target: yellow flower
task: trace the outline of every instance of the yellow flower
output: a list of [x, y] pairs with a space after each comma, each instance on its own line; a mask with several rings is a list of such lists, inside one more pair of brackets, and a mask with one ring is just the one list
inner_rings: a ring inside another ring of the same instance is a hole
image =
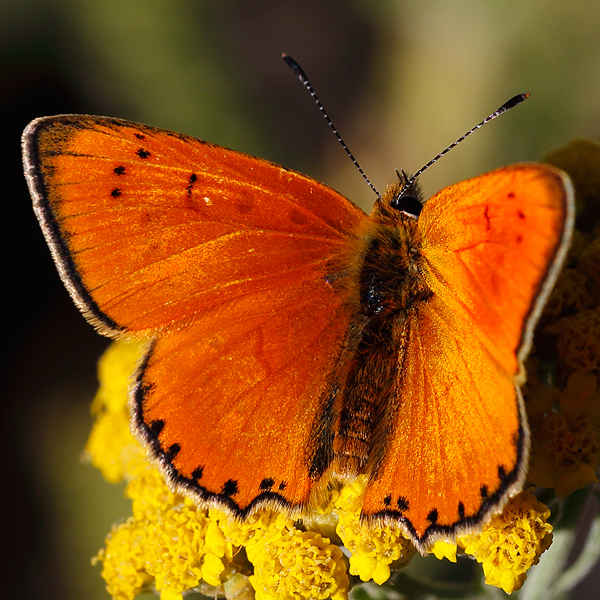
[[531, 459], [528, 480], [537, 485], [544, 487], [554, 487], [557, 496], [563, 497], [590, 483], [599, 481], [595, 473], [600, 455], [600, 438], [597, 424], [591, 417], [579, 413], [565, 414], [561, 412], [554, 412], [545, 417], [540, 427], [534, 434], [535, 444]]
[[538, 429], [533, 432], [532, 441], [532, 451], [529, 468], [528, 478], [530, 482], [542, 487], [554, 487], [557, 496], [563, 497], [588, 484], [599, 481], [595, 473], [600, 457], [600, 399], [597, 394], [597, 376], [593, 373], [577, 371], [569, 377], [566, 386], [560, 395], [560, 412], [552, 412], [544, 417]]
[[586, 276], [581, 272], [575, 269], [569, 268], [565, 268], [560, 274], [544, 309], [544, 314], [556, 318], [557, 316], [567, 314], [569, 310], [582, 311], [590, 307], [592, 303], [592, 298], [586, 286], [587, 280]]
[[600, 398], [598, 394], [598, 378], [596, 374], [592, 372], [585, 373], [577, 371], [569, 377], [567, 384], [560, 397], [560, 408], [563, 413], [582, 413], [600, 421]]
[[147, 540], [148, 542], [147, 530], [143, 525], [131, 517], [128, 521], [114, 528], [107, 538], [105, 550], [100, 551], [92, 562], [103, 562], [102, 575], [107, 584], [107, 591], [116, 600], [132, 600], [153, 583], [153, 578], [145, 569]]
[[367, 481], [366, 476], [361, 476], [354, 481], [343, 487], [334, 504], [334, 510], [339, 516], [337, 532], [345, 547], [351, 552], [350, 563], [350, 574], [358, 576], [364, 582], [371, 580], [380, 585], [389, 579], [392, 569], [397, 570], [406, 566], [410, 561], [416, 552], [416, 548], [407, 538], [400, 527], [388, 524], [361, 522], [360, 514], [362, 506], [362, 499]]
[[256, 592], [256, 600], [273, 600], [304, 599], [325, 600], [329, 598], [336, 600], [346, 600], [349, 582], [340, 548], [332, 544], [317, 532], [274, 528], [273, 531], [246, 546], [248, 557], [254, 566], [254, 574], [249, 578]]
[[429, 552], [429, 553], [434, 555], [439, 561], [445, 558], [451, 562], [456, 563], [457, 561], [456, 555], [457, 553], [457, 544], [443, 540], [437, 540], [434, 545]]
[[600, 198], [600, 144], [595, 140], [576, 140], [546, 155], [544, 161], [566, 171], [569, 175], [575, 187], [577, 204], [577, 213], [581, 213], [589, 202], [597, 203]]
[[85, 450], [85, 455], [95, 467], [99, 468], [108, 482], [115, 483], [122, 481], [125, 476], [125, 466], [131, 454], [141, 451], [139, 445], [130, 432], [129, 423], [129, 414], [127, 406], [128, 389], [131, 378], [145, 344], [138, 341], [118, 341], [111, 344], [99, 361], [98, 372], [100, 387], [92, 403], [91, 410], [96, 419]]
[[559, 334], [558, 347], [558, 352], [561, 358], [573, 369], [585, 372], [598, 369], [600, 358], [600, 307], [593, 310], [586, 310], [571, 316], [564, 317], [559, 321], [550, 325], [545, 328], [546, 333]]
[[465, 553], [471, 555], [483, 565], [486, 583], [501, 588], [508, 594], [521, 588], [526, 578], [526, 572], [532, 565], [537, 564], [542, 553], [550, 546], [552, 539], [552, 526], [547, 522], [550, 512], [546, 506], [538, 501], [532, 493], [523, 491], [509, 502], [502, 513], [493, 517], [484, 527], [480, 533], [466, 535], [458, 537], [458, 544], [464, 549]]

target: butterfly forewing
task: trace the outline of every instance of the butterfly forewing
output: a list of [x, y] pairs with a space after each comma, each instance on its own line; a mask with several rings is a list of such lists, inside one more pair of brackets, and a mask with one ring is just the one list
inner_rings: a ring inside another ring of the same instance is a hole
[[33, 121], [24, 133], [25, 167], [34, 198], [36, 211], [67, 287], [82, 310], [105, 333], [125, 331], [149, 331], [188, 319], [199, 311], [234, 298], [321, 277], [330, 262], [348, 243], [365, 214], [336, 192], [308, 178], [271, 163], [175, 133], [115, 119], [81, 116], [58, 116]]

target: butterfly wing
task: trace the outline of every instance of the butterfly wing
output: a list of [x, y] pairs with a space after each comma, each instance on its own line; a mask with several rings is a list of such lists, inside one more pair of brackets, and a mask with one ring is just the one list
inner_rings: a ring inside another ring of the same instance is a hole
[[168, 331], [155, 341], [139, 373], [135, 394], [136, 423], [170, 478], [200, 499], [222, 505], [243, 516], [259, 505], [306, 506], [313, 483], [323, 474], [331, 454], [328, 435], [333, 425], [330, 397], [335, 383], [331, 376], [339, 359], [352, 314], [338, 293], [322, 279], [288, 287], [274, 295], [270, 290], [231, 301], [198, 317], [190, 327]]
[[34, 201], [34, 207], [67, 289], [87, 317], [106, 335], [150, 331], [187, 319], [206, 308], [265, 289], [280, 288], [319, 278], [365, 216], [363, 212], [333, 190], [309, 178], [268, 162], [176, 133], [115, 119], [73, 115], [37, 119], [26, 128], [23, 138], [25, 169]]
[[518, 385], [524, 379], [521, 362], [529, 348], [533, 327], [560, 268], [570, 240], [574, 211], [570, 183], [559, 171], [542, 165], [513, 165], [449, 187], [428, 200], [419, 219], [425, 280], [433, 295], [410, 314], [405, 326], [405, 344], [397, 381], [398, 407], [393, 424], [395, 435], [368, 488], [363, 511], [367, 515], [387, 515], [401, 519], [420, 548], [426, 548], [436, 537], [471, 528], [503, 504], [505, 498], [522, 485], [528, 454], [528, 430]]
[[344, 287], [334, 282], [347, 266], [346, 255], [367, 215], [331, 189], [283, 167], [179, 134], [114, 119], [69, 115], [35, 120], [23, 134], [25, 168], [37, 214], [65, 284], [83, 313], [106, 335], [146, 334], [154, 340], [138, 371], [133, 400], [135, 426], [174, 483], [239, 514], [260, 503], [276, 502], [290, 506], [305, 505], [313, 482], [324, 469], [331, 409], [327, 400], [331, 374], [346, 337], [353, 311]]

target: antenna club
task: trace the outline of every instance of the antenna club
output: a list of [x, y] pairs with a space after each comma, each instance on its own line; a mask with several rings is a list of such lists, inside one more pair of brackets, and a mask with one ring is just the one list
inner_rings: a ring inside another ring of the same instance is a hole
[[282, 57], [285, 62], [300, 79], [303, 83], [307, 81], [307, 77], [306, 75], [298, 63], [291, 57], [283, 52]]
[[531, 93], [525, 93], [516, 95], [503, 104], [498, 110], [498, 112], [504, 112], [511, 109], [515, 106], [519, 104], [530, 97]]

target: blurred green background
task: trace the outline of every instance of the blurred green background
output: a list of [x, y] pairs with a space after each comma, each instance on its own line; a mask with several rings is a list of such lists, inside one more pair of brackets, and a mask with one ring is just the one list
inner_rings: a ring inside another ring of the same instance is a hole
[[[4, 359], [2, 363], [2, 473], [0, 525], [2, 548], [0, 595], [6, 598], [107, 599], [98, 568], [89, 565], [111, 525], [131, 513], [120, 487], [108, 485], [94, 469], [79, 460], [90, 427], [89, 404], [95, 392], [95, 362], [107, 343], [83, 321], [61, 284], [32, 211], [21, 170], [19, 143], [21, 131], [33, 117], [70, 112], [110, 115], [175, 130], [273, 160], [326, 182], [368, 210], [374, 197], [334, 139], [307, 93], [279, 56], [286, 51], [302, 64], [340, 131], [376, 187], [382, 189], [394, 178], [394, 168], [414, 171], [512, 95], [529, 90], [533, 95], [526, 103], [483, 129], [433, 167], [421, 179], [426, 196], [453, 182], [511, 162], [540, 159], [544, 153], [577, 137], [600, 134], [600, 3], [596, 0], [425, 0], [421, 1], [359, 0], [1, 0], [0, 5], [0, 82], [3, 200], [8, 211], [3, 236]], [[598, 572], [579, 586], [576, 597], [597, 597]]]

